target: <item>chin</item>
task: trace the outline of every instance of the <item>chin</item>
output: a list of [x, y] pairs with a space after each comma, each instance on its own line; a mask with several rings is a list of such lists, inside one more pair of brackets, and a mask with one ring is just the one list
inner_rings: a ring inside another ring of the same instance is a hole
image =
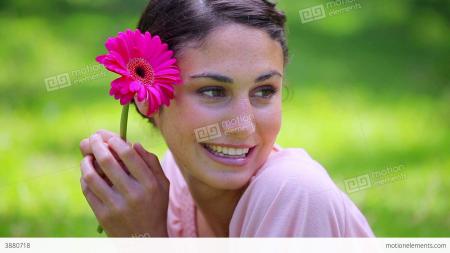
[[202, 171], [200, 180], [211, 187], [216, 189], [229, 190], [237, 190], [247, 185], [251, 178], [254, 173], [254, 170], [250, 170], [250, 168], [245, 168], [245, 170], [238, 171], [234, 170], [219, 168], [211, 166]]

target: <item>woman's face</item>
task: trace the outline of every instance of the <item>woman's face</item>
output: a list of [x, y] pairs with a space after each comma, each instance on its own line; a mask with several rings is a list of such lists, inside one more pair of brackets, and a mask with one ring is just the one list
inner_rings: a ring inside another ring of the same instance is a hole
[[[238, 189], [244, 186], [266, 160], [272, 149], [281, 125], [281, 98], [283, 67], [283, 55], [281, 45], [270, 37], [265, 31], [234, 24], [223, 26], [211, 33], [200, 48], [186, 47], [177, 57], [184, 84], [176, 87], [175, 96], [169, 107], [165, 108], [160, 115], [155, 116], [155, 121], [183, 174], [187, 181], [198, 181], [216, 189]], [[218, 128], [218, 132], [207, 132]]]

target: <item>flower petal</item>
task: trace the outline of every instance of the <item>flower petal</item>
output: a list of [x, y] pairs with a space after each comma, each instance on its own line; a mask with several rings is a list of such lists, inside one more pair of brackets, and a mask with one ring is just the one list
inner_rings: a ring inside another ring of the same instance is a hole
[[[168, 45], [162, 42], [158, 35], [152, 36], [149, 32], [141, 33], [138, 29], [134, 30], [128, 29], [126, 31], [118, 33], [117, 37], [108, 38], [105, 44], [108, 54], [98, 56], [95, 60], [105, 66], [105, 68], [122, 76], [111, 82], [110, 95], [119, 100], [121, 104], [128, 104], [134, 99], [148, 105], [146, 115], [150, 115], [159, 109], [163, 104], [168, 106], [171, 100], [174, 96], [174, 85], [182, 83], [179, 67], [176, 65], [177, 61], [173, 56], [174, 52], [168, 49]], [[141, 79], [128, 70], [129, 61], [135, 58], [141, 58], [145, 60], [152, 66], [154, 73], [153, 85], [149, 85], [142, 83]]]
[[176, 59], [174, 58], [170, 58], [172, 59], [167, 60], [164, 62], [158, 65], [155, 65], [155, 71], [157, 72], [166, 68], [171, 67], [176, 63]]
[[145, 89], [144, 85], [141, 85], [141, 86], [137, 94], [137, 97], [138, 101], [142, 101], [147, 99], [148, 92], [146, 88]]
[[128, 95], [121, 97], [120, 100], [121, 105], [125, 105], [130, 103], [132, 100], [134, 96], [133, 94], [128, 94]]
[[129, 90], [132, 92], [136, 92], [140, 90], [141, 86], [144, 86], [138, 81], [134, 81], [130, 83], [129, 86]]

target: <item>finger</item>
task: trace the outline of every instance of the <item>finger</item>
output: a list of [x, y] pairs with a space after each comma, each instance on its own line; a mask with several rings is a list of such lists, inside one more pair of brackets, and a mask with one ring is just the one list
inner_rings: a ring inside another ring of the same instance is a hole
[[104, 179], [110, 180], [109, 179], [103, 171], [98, 163], [94, 158], [93, 161], [94, 168], [99, 175]]
[[[80, 149], [83, 156], [92, 155], [92, 154], [88, 138], [84, 138], [80, 143]], [[108, 184], [111, 185], [111, 181], [107, 178], [105, 174], [100, 167], [96, 160], [94, 158], [93, 165], [94, 163], [94, 167], [97, 172], [103, 179], [107, 180]]]
[[91, 148], [98, 163], [105, 174], [124, 196], [128, 196], [131, 190], [132, 184], [132, 179], [128, 176], [120, 165], [114, 157], [106, 144], [102, 140], [98, 134], [94, 134], [90, 139]]
[[[83, 156], [85, 156], [92, 153], [89, 142], [89, 138], [84, 138], [80, 143], [80, 149]], [[117, 136], [117, 134], [107, 130], [102, 129], [98, 131], [95, 133], [99, 134], [105, 143], [112, 137]]]
[[99, 175], [110, 187], [114, 185], [113, 184], [112, 182], [106, 175], [100, 167], [100, 166], [94, 158], [93, 161], [94, 168]]
[[104, 142], [107, 143], [110, 138], [118, 136], [119, 135], [115, 133], [108, 130], [102, 129], [101, 129], [96, 132], [96, 133], [100, 135]]
[[[100, 135], [103, 141], [107, 144], [109, 139], [113, 137], [118, 137], [118, 134], [115, 133], [107, 130], [101, 129], [102, 130], [98, 130], [96, 133]], [[112, 152], [113, 155], [127, 174], [131, 174], [130, 173], [119, 158], [117, 154], [114, 152]], [[127, 142], [128, 143], [131, 145], [131, 143]]]
[[81, 163], [82, 178], [86, 183], [88, 188], [92, 190], [92, 191], [102, 202], [111, 207], [112, 208], [117, 195], [112, 188], [108, 186], [106, 182], [98, 175], [93, 166], [92, 161], [93, 159], [91, 155], [84, 157]]
[[91, 191], [87, 185], [87, 184], [83, 178], [80, 178], [80, 182], [82, 190], [83, 193], [86, 198], [89, 205], [98, 218], [99, 216], [101, 217], [103, 213], [107, 211], [105, 207], [103, 202]]
[[[92, 153], [89, 142], [89, 138], [84, 138], [80, 143], [80, 149], [83, 156], [90, 155], [92, 155]], [[113, 186], [111, 181], [105, 174], [95, 159], [94, 158], [93, 164], [94, 162], [94, 167], [98, 174], [107, 182], [109, 186]], [[104, 141], [106, 141], [110, 138], [116, 135], [112, 132], [105, 130], [100, 130], [96, 132], [101, 136]], [[115, 154], [114, 154], [116, 158], [117, 158]], [[127, 169], [126, 172], [128, 173]]]
[[110, 148], [108, 143], [105, 144], [109, 146], [108, 147], [110, 151], [113, 155], [116, 160], [120, 165], [125, 172], [129, 175], [131, 175], [131, 174], [128, 169], [120, 158], [116, 153], [115, 151]]
[[[98, 163], [94, 158], [93, 160], [93, 164], [94, 168], [96, 171], [100, 176], [102, 178], [103, 178], [111, 187], [112, 183], [110, 180], [103, 171]], [[93, 154], [89, 154], [92, 155], [93, 157]]]
[[170, 183], [164, 172], [159, 161], [158, 157], [152, 153], [146, 151], [140, 143], [138, 143], [133, 146], [138, 153], [143, 159], [152, 172], [154, 176], [158, 179], [158, 182], [161, 182], [166, 184]]
[[132, 147], [132, 146], [126, 143], [122, 139], [115, 137], [110, 139], [108, 143], [112, 149], [116, 152], [134, 177], [138, 182], [145, 186], [149, 186], [153, 185], [157, 183], [155, 178], [152, 174], [144, 160], [142, 159]]
[[89, 140], [90, 139], [87, 138], [83, 139], [80, 143], [80, 150], [83, 156], [84, 156], [88, 155], [92, 153], [90, 150]]

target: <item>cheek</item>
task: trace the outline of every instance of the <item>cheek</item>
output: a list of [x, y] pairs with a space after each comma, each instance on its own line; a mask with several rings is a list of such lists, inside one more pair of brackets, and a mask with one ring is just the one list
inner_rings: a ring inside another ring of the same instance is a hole
[[210, 107], [200, 104], [197, 98], [187, 92], [179, 93], [179, 95], [175, 98], [172, 106], [171, 104], [172, 113], [171, 118], [176, 120], [173, 122], [177, 122], [177, 129], [187, 135], [191, 136], [195, 140], [195, 132], [200, 129], [205, 128], [212, 125], [217, 123], [223, 120], [223, 112], [220, 111], [220, 109]]
[[258, 130], [260, 136], [263, 141], [264, 142], [272, 144], [275, 141], [280, 130], [281, 124], [279, 120], [276, 120], [272, 118], [266, 121], [264, 121], [260, 123], [258, 121], [259, 126]]
[[171, 104], [163, 113], [161, 117], [162, 126], [162, 131], [168, 145], [174, 148], [181, 146], [181, 148], [186, 148], [197, 142], [196, 135], [195, 136], [196, 130], [200, 129], [217, 122], [218, 113], [211, 110], [205, 110], [205, 108], [199, 105], [193, 97], [183, 92], [179, 92], [175, 97]]
[[281, 126], [282, 117], [281, 110], [281, 105], [276, 105], [266, 110], [258, 112], [255, 116], [256, 124], [256, 128], [260, 137], [262, 141], [271, 144], [271, 142], [274, 142], [280, 130]]

